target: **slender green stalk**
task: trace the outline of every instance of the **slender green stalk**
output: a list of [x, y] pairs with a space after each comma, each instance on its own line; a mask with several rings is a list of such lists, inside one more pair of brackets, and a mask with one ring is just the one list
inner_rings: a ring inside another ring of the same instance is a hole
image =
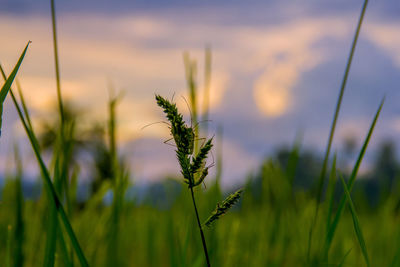
[[340, 176], [340, 177], [344, 190], [348, 205], [349, 204], [350, 209], [353, 221], [354, 229], [360, 245], [363, 256], [368, 267], [370, 266], [369, 256], [368, 255], [364, 237], [361, 229], [357, 214], [352, 200], [350, 194], [348, 186], [341, 175]]
[[329, 157], [331, 147], [333, 139], [337, 121], [341, 105], [351, 66], [356, 46], [364, 17], [368, 3], [368, 0], [365, 0], [362, 8], [358, 23], [352, 44], [346, 67], [343, 78], [337, 102], [329, 136], [325, 154], [321, 171], [317, 187], [317, 191], [316, 206], [315, 213], [310, 227], [309, 234], [308, 243], [307, 258], [310, 262], [310, 258], [312, 239], [313, 232], [317, 220], [322, 194], [327, 168]]
[[[364, 142], [361, 150], [359, 154], [356, 162], [354, 166], [348, 183], [349, 193], [352, 189], [360, 166], [368, 145], [373, 132], [377, 121], [384, 103], [384, 99], [383, 99], [378, 109], [372, 122], [367, 135]], [[324, 257], [327, 258], [330, 247], [335, 233], [336, 229], [341, 217], [344, 207], [346, 203], [346, 196], [343, 196], [340, 202], [335, 216], [332, 223], [330, 224], [326, 235], [324, 247]]]
[[[212, 66], [212, 56], [211, 49], [208, 45], [205, 50], [205, 55], [204, 76], [204, 87], [203, 100], [202, 117], [201, 121], [207, 122], [209, 117], [209, 111], [210, 93]], [[206, 122], [202, 128], [204, 131], [207, 136], [208, 130], [208, 125]]]
[[24, 266], [24, 259], [23, 248], [25, 233], [25, 225], [23, 216], [24, 210], [24, 200], [22, 190], [22, 182], [23, 172], [21, 159], [18, 150], [17, 146], [15, 144], [14, 148], [14, 152], [16, 165], [16, 181], [15, 185], [16, 191], [15, 195], [16, 211], [15, 209], [16, 215], [16, 221], [15, 226], [14, 239], [16, 243], [14, 253], [14, 267]]
[[207, 247], [203, 231], [201, 222], [200, 221], [198, 212], [195, 200], [193, 189], [193, 187], [190, 188], [192, 200], [196, 216], [196, 218], [198, 225], [201, 237], [203, 248], [206, 260], [207, 266], [210, 267], [210, 262]]
[[109, 150], [111, 161], [111, 169], [112, 167], [111, 175], [113, 186], [113, 201], [111, 209], [111, 213], [109, 230], [108, 235], [107, 262], [108, 266], [114, 265], [118, 265], [119, 260], [118, 253], [119, 255], [118, 245], [119, 235], [120, 215], [122, 202], [123, 198], [121, 190], [120, 172], [118, 160], [116, 140], [116, 106], [118, 102], [118, 97], [114, 97], [112, 96], [109, 101], [109, 110], [108, 128]]
[[184, 56], [184, 63], [185, 67], [187, 84], [189, 92], [189, 102], [191, 110], [191, 117], [192, 123], [191, 121], [191, 126], [195, 126], [197, 127], [193, 127], [195, 139], [194, 140], [194, 152], [197, 153], [199, 147], [198, 144], [198, 139], [199, 131], [198, 122], [197, 99], [197, 84], [196, 80], [197, 74], [197, 65], [195, 60], [191, 60], [189, 54], [190, 53], [185, 53]]
[[335, 153], [333, 160], [331, 171], [329, 178], [328, 188], [327, 189], [326, 198], [329, 202], [327, 218], [327, 223], [326, 228], [328, 232], [328, 228], [329, 230], [332, 215], [334, 202], [335, 189], [336, 185], [336, 155]]
[[54, 0], [50, 0], [51, 6], [52, 27], [53, 39], [54, 54], [55, 66], [56, 81], [57, 87], [57, 96], [58, 102], [61, 121], [61, 124], [63, 124], [65, 120], [64, 109], [62, 97], [61, 92], [60, 73], [59, 68], [58, 45], [57, 38], [56, 19], [55, 2]]
[[[21, 86], [18, 80], [16, 80], [16, 82], [18, 94], [20, 97], [21, 102], [23, 110], [25, 114], [28, 114], [28, 109], [26, 104], [25, 99], [23, 95]], [[32, 123], [30, 119], [30, 116], [26, 116], [26, 118], [27, 124], [32, 131], [33, 131], [33, 127]]]
[[[57, 244], [57, 238], [59, 230], [58, 223], [58, 217], [56, 208], [51, 206], [49, 213], [49, 217], [47, 221], [47, 227], [46, 245], [45, 249], [44, 262], [43, 266], [53, 267], [55, 263], [55, 256]], [[54, 173], [54, 186], [60, 196], [61, 187], [60, 172], [59, 167], [59, 159], [57, 156], [55, 160]], [[51, 200], [49, 198], [49, 203]]]

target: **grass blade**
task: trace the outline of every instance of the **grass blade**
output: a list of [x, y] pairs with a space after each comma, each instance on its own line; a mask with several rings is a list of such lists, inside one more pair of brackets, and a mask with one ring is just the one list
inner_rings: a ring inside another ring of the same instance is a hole
[[[33, 151], [38, 162], [39, 166], [44, 182], [46, 189], [50, 197], [50, 206], [55, 207], [63, 223], [68, 236], [69, 236], [72, 246], [76, 253], [81, 266], [89, 266], [87, 261], [76, 237], [62, 204], [51, 181], [50, 175], [48, 170], [41, 155], [39, 146], [38, 141], [32, 129], [30, 129], [14, 94], [10, 88], [10, 94], [17, 110], [18, 115], [30, 141]], [[4, 72], [0, 67], [3, 77], [5, 77]], [[25, 116], [29, 117], [29, 112]]]
[[14, 151], [16, 166], [16, 181], [15, 185], [16, 189], [15, 199], [16, 207], [16, 219], [14, 237], [15, 242], [14, 253], [14, 266], [16, 267], [23, 266], [24, 264], [23, 243], [24, 245], [25, 227], [23, 216], [24, 210], [24, 200], [22, 190], [22, 179], [23, 175], [22, 164], [20, 156], [17, 148], [15, 145]]
[[[18, 80], [16, 80], [16, 82], [18, 93], [20, 97], [21, 102], [23, 110], [25, 114], [30, 114], [27, 112], [29, 112], [26, 104], [25, 99], [23, 95], [21, 86]], [[30, 119], [30, 116], [25, 116], [27, 121], [27, 124], [32, 131], [33, 131], [33, 128], [32, 123]]]
[[[204, 76], [204, 88], [203, 99], [202, 112], [202, 116], [201, 120], [207, 122], [209, 117], [210, 95], [211, 78], [212, 68], [212, 56], [211, 49], [208, 45], [205, 50], [205, 55]], [[206, 135], [207, 135], [208, 131], [208, 125], [206, 122], [203, 127], [203, 129]]]
[[62, 126], [65, 120], [63, 103], [61, 93], [60, 73], [59, 68], [58, 47], [57, 36], [56, 23], [56, 19], [55, 4], [54, 0], [51, 0], [51, 12], [52, 22], [53, 42], [54, 51], [55, 69], [56, 78], [57, 90], [57, 97], [59, 108], [60, 115], [61, 119]]
[[327, 232], [329, 230], [332, 214], [334, 201], [334, 197], [336, 184], [336, 160], [337, 158], [335, 153], [333, 160], [330, 177], [329, 179], [328, 190], [327, 188], [326, 199], [330, 200], [329, 201], [329, 204], [327, 218]]
[[344, 190], [351, 213], [353, 221], [354, 227], [362, 252], [364, 258], [366, 262], [367, 266], [370, 266], [370, 263], [364, 238], [360, 225], [354, 205], [352, 200], [350, 194], [348, 186], [341, 175], [340, 176], [340, 177]]
[[[378, 118], [384, 103], [384, 99], [383, 99], [376, 113], [367, 135], [357, 159], [351, 174], [348, 184], [349, 192], [351, 192], [360, 166], [372, 134]], [[329, 251], [330, 247], [338, 224], [340, 220], [346, 200], [346, 196], [343, 196], [340, 202], [334, 219], [327, 232], [324, 248], [324, 254], [327, 258]]]
[[[46, 243], [44, 261], [44, 266], [49, 266], [50, 267], [54, 266], [55, 262], [55, 256], [57, 243], [58, 227], [57, 211], [55, 207], [50, 207], [49, 217], [47, 222], [48, 226], [47, 230]], [[59, 168], [58, 156], [56, 159], [54, 170], [54, 185], [59, 195], [60, 191]], [[49, 198], [49, 203], [51, 200]]]
[[[1, 135], [2, 118], [3, 108], [3, 104], [9, 91], [21, 64], [28, 48], [30, 41], [29, 41], [26, 46], [19, 58], [19, 59], [13, 70], [8, 78], [3, 78], [5, 79], [5, 83], [2, 87], [0, 91], [0, 137]], [[4, 74], [3, 72], [3, 76], [5, 76]]]
[[315, 226], [318, 215], [319, 206], [321, 201], [322, 193], [327, 167], [330, 151], [333, 139], [337, 121], [347, 81], [349, 73], [355, 50], [366, 10], [368, 4], [368, 0], [365, 0], [362, 9], [352, 44], [346, 67], [343, 78], [337, 102], [329, 136], [327, 146], [319, 179], [317, 188], [316, 211], [310, 228], [309, 235], [308, 248], [307, 257], [310, 261], [310, 256], [312, 237], [313, 230]]

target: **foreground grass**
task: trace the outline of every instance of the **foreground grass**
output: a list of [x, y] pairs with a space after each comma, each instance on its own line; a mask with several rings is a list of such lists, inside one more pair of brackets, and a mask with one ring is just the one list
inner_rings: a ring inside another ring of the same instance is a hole
[[[224, 222], [205, 231], [211, 263], [216, 266], [309, 266], [306, 260], [308, 236], [308, 224], [314, 212], [314, 200], [301, 190], [293, 195], [279, 167], [267, 162], [263, 167], [262, 190], [261, 198], [253, 196], [251, 186], [244, 193], [240, 209], [225, 215]], [[118, 246], [119, 266], [204, 266], [205, 262], [201, 242], [192, 212], [190, 196], [183, 187], [181, 193], [169, 209], [161, 209], [148, 205], [136, 205], [132, 202], [126, 202], [121, 213], [119, 224], [120, 233]], [[361, 195], [352, 198], [357, 211], [358, 225], [362, 231], [371, 266], [397, 266], [399, 247], [399, 217], [397, 207], [399, 200], [397, 194], [393, 194], [389, 199], [374, 209], [370, 208]], [[71, 222], [87, 258], [92, 266], [107, 266], [107, 256], [110, 240], [108, 220], [112, 213], [112, 206], [101, 205], [98, 199], [93, 198], [86, 205], [84, 209], [76, 210]], [[41, 260], [45, 254], [46, 229], [43, 223], [49, 215], [45, 197], [37, 201], [29, 200], [25, 202], [22, 217], [24, 222], [23, 253], [26, 266], [42, 266]], [[345, 210], [343, 214], [329, 253], [329, 261], [324, 263], [336, 266], [344, 261], [345, 266], [361, 266], [365, 264], [363, 253], [355, 231], [352, 212]], [[4, 190], [3, 201], [0, 207], [0, 244], [7, 244], [9, 225], [14, 226], [18, 217], [14, 216], [16, 208], [15, 196], [17, 184], [14, 180], [9, 180]], [[199, 212], [201, 217], [206, 217], [219, 197], [217, 188], [209, 187], [207, 192], [197, 191]], [[325, 221], [321, 219], [316, 224], [313, 243], [320, 247], [324, 244]], [[54, 261], [56, 266], [64, 266], [59, 247]], [[326, 216], [328, 203], [321, 203], [321, 218]], [[320, 258], [320, 249], [311, 250], [311, 258]], [[0, 258], [5, 259], [9, 250], [4, 247], [0, 251]]]
[[[73, 152], [76, 145], [75, 121], [67, 119], [61, 94], [57, 44], [55, 8], [53, 0], [51, 4], [57, 91], [60, 121], [53, 147], [51, 163], [46, 166], [20, 89], [20, 103], [11, 90], [10, 93], [38, 162], [45, 190], [39, 200], [25, 201], [22, 196], [21, 183], [23, 169], [18, 156], [16, 180], [9, 180], [4, 190], [3, 202], [0, 206], [0, 242], [6, 245], [0, 251], [0, 258], [6, 266], [73, 266], [79, 262], [81, 266], [115, 266], [248, 266], [327, 266], [360, 265], [364, 263], [368, 266], [400, 266], [400, 243], [392, 236], [399, 237], [398, 218], [399, 190], [394, 190], [388, 198], [372, 210], [363, 196], [351, 196], [357, 173], [383, 104], [379, 106], [348, 182], [341, 178], [343, 194], [335, 198], [337, 171], [334, 159], [325, 200], [324, 195], [325, 174], [329, 171], [329, 156], [341, 103], [355, 48], [367, 4], [365, 0], [340, 91], [326, 151], [316, 191], [296, 191], [293, 187], [299, 148], [294, 148], [287, 168], [271, 161], [262, 166], [257, 195], [249, 182], [245, 192], [241, 208], [226, 216], [225, 223], [206, 230], [205, 236], [199, 218], [206, 218], [221, 195], [218, 181], [204, 192], [199, 186], [208, 172], [208, 167], [203, 168], [207, 173], [199, 175], [203, 160], [196, 161], [201, 154], [207, 155], [211, 147], [211, 139], [204, 147], [193, 141], [199, 134], [199, 129], [182, 126], [183, 132], [190, 129], [190, 135], [176, 135], [176, 118], [171, 121], [171, 131], [176, 144], [183, 175], [190, 188], [202, 243], [194, 228], [196, 223], [191, 215], [191, 198], [184, 189], [167, 210], [157, 208], [150, 205], [138, 205], [125, 199], [125, 193], [128, 186], [129, 173], [120, 160], [115, 139], [115, 110], [116, 98], [111, 98], [107, 150], [109, 157], [107, 164], [110, 174], [93, 196], [80, 206], [76, 203], [77, 175], [74, 171]], [[185, 60], [192, 118], [195, 125], [198, 120], [196, 97], [196, 64], [186, 55]], [[239, 191], [216, 208], [211, 219], [224, 213], [223, 204], [238, 199]], [[208, 95], [211, 58], [206, 55], [206, 100]], [[111, 190], [114, 195], [111, 205], [103, 204], [104, 195]], [[208, 102], [205, 100], [203, 114], [208, 119]], [[198, 199], [198, 206], [194, 200], [194, 190]], [[8, 88], [0, 98], [4, 101]], [[351, 212], [346, 214], [346, 203]], [[206, 257], [202, 257], [203, 250]]]

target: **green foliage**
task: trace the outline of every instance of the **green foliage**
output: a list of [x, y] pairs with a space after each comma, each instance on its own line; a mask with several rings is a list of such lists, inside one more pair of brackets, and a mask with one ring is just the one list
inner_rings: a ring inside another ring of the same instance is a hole
[[[285, 154], [265, 161], [255, 179], [249, 179], [244, 190], [240, 189], [218, 204], [204, 224], [200, 224], [200, 217], [206, 216], [221, 197], [220, 179], [221, 175], [222, 153], [218, 152], [216, 182], [205, 191], [200, 188], [213, 164], [207, 167], [206, 162], [213, 146], [213, 137], [199, 145], [197, 82], [197, 64], [185, 53], [184, 60], [189, 93], [189, 102], [194, 126], [185, 123], [175, 104], [156, 94], [157, 104], [162, 108], [169, 122], [171, 134], [176, 146], [176, 154], [183, 178], [190, 192], [190, 196], [184, 190], [170, 190], [164, 184], [165, 200], [157, 194], [163, 203], [168, 200], [171, 204], [161, 209], [146, 203], [133, 203], [125, 198], [129, 183], [129, 172], [118, 152], [116, 107], [118, 103], [118, 97], [110, 97], [107, 142], [103, 140], [103, 131], [95, 144], [96, 169], [99, 177], [97, 187], [83, 204], [76, 200], [79, 169], [74, 160], [75, 151], [83, 145], [77, 141], [76, 120], [70, 117], [62, 99], [58, 57], [55, 5], [53, 0], [51, 5], [59, 122], [53, 129], [51, 138], [52, 157], [48, 168], [45, 162], [41, 147], [32, 125], [29, 112], [22, 91], [17, 83], [21, 106], [10, 88], [28, 47], [28, 43], [8, 79], [1, 68], [5, 83], [0, 92], [0, 128], [3, 103], [9, 91], [38, 163], [45, 191], [39, 199], [23, 199], [23, 166], [17, 152], [15, 159], [17, 172], [14, 179], [6, 179], [0, 204], [0, 244], [6, 244], [0, 251], [0, 263], [6, 266], [74, 266], [78, 263], [82, 266], [88, 266], [88, 259], [93, 266], [204, 266], [203, 251], [207, 266], [273, 266], [358, 266], [363, 259], [369, 267], [372, 261], [375, 266], [398, 266], [400, 262], [400, 230], [398, 226], [400, 201], [400, 183], [395, 183], [400, 175], [392, 151], [386, 149], [377, 165], [386, 170], [375, 174], [390, 180], [391, 190], [386, 190], [384, 200], [378, 203], [376, 208], [371, 208], [367, 200], [354, 189], [359, 185], [358, 172], [383, 105], [383, 100], [375, 115], [347, 183], [341, 178], [343, 193], [336, 190], [336, 176], [340, 169], [336, 155], [333, 160], [324, 201], [325, 176], [329, 168], [329, 157], [341, 104], [358, 38], [368, 1], [364, 3], [343, 78], [327, 145], [320, 173], [320, 162], [301, 153], [299, 141]], [[204, 96], [202, 119], [208, 121], [211, 74], [211, 53], [209, 48], [206, 52]], [[307, 191], [305, 185], [300, 191], [295, 185], [301, 183], [300, 179], [315, 182], [317, 176], [316, 191]], [[193, 217], [186, 212], [193, 205], [200, 237], [195, 232], [196, 228]], [[243, 204], [236, 211], [228, 212], [243, 194]], [[104, 197], [111, 192], [113, 197], [109, 205], [104, 205]], [[214, 224], [222, 215], [226, 217], [223, 224]], [[322, 249], [312, 250], [311, 241], [319, 245]], [[203, 230], [203, 225], [209, 226], [206, 239]], [[344, 212], [345, 204], [349, 206], [350, 214]], [[359, 209], [356, 214], [354, 202]], [[217, 134], [220, 143], [222, 134]], [[304, 231], [310, 225], [310, 232]], [[364, 224], [362, 232], [360, 221]], [[319, 176], [314, 173], [317, 168]]]

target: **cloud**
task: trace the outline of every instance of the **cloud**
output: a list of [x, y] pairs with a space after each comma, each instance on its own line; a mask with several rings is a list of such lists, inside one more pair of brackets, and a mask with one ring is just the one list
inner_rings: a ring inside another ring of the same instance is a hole
[[319, 64], [329, 59], [329, 55], [324, 51], [324, 48], [318, 46], [318, 42], [320, 42], [326, 38], [336, 39], [345, 37], [348, 32], [345, 23], [334, 18], [326, 19], [309, 19], [292, 22], [284, 25], [277, 26], [254, 35], [259, 36], [263, 36], [257, 43], [260, 53], [253, 58], [253, 66], [249, 66], [251, 71], [262, 68], [263, 72], [254, 83], [254, 87], [253, 94], [255, 102], [263, 115], [270, 117], [277, 117], [286, 114], [293, 106], [294, 102], [292, 89], [297, 85], [302, 74], [313, 69]]
[[366, 30], [365, 33], [367, 38], [377, 46], [387, 53], [392, 59], [395, 64], [400, 67], [400, 22], [393, 22], [391, 23], [371, 23], [365, 26]]
[[260, 111], [267, 116], [274, 117], [282, 115], [290, 108], [292, 100], [291, 97], [290, 90], [297, 80], [299, 76], [295, 66], [283, 63], [274, 67], [274, 69], [267, 70], [256, 82], [254, 88], [254, 99]]
[[[291, 89], [299, 80], [300, 75], [316, 66], [326, 56], [321, 48], [315, 47], [315, 43], [326, 37], [341, 38], [347, 33], [345, 21], [334, 18], [302, 19], [268, 27], [253, 26], [203, 25], [188, 22], [183, 25], [178, 20], [174, 20], [169, 17], [147, 15], [133, 17], [126, 15], [117, 18], [90, 14], [62, 15], [59, 20], [59, 43], [63, 94], [84, 106], [105, 112], [107, 97], [107, 80], [112, 80], [116, 87], [126, 91], [126, 97], [121, 106], [126, 114], [141, 114], [140, 118], [128, 117], [136, 122], [129, 122], [124, 118], [124, 136], [142, 136], [138, 133], [132, 134], [133, 128], [145, 121], [153, 122], [157, 113], [146, 110], [147, 104], [156, 107], [151, 99], [154, 91], [164, 94], [186, 95], [182, 54], [182, 50], [189, 50], [196, 59], [204, 59], [203, 51], [197, 46], [209, 38], [215, 44], [210, 99], [210, 109], [218, 109], [231, 85], [237, 81], [236, 73], [243, 75], [262, 71], [261, 75], [254, 81], [254, 100], [261, 113], [270, 116], [279, 116], [291, 109], [293, 103]], [[25, 35], [33, 41], [29, 60], [21, 73], [22, 79], [32, 107], [38, 110], [46, 111], [55, 94], [50, 28], [47, 20], [41, 17], [30, 16], [22, 21], [19, 17], [5, 16], [0, 19], [0, 27], [7, 37], [1, 55], [15, 54], [15, 42], [22, 43]], [[202, 104], [202, 73], [199, 70], [199, 104]], [[198, 70], [204, 69], [202, 60], [198, 60]], [[133, 107], [140, 106], [142, 110], [129, 110], [129, 106]]]
[[[180, 95], [186, 96], [186, 86], [182, 52], [187, 51], [196, 59], [198, 66], [199, 104], [201, 108], [203, 90], [204, 44], [212, 45], [213, 56], [210, 107], [216, 117], [220, 114], [221, 123], [225, 123], [230, 131], [226, 134], [229, 141], [224, 152], [227, 158], [226, 177], [234, 177], [236, 173], [244, 174], [264, 152], [264, 144], [268, 142], [270, 146], [292, 136], [296, 122], [316, 117], [313, 129], [321, 127], [318, 138], [323, 138], [326, 128], [320, 126], [326, 122], [319, 112], [326, 112], [326, 103], [333, 101], [326, 95], [336, 94], [336, 74], [331, 75], [328, 82], [319, 77], [312, 83], [306, 84], [314, 89], [307, 91], [303, 84], [305, 76], [337, 56], [335, 45], [347, 43], [353, 33], [354, 14], [323, 17], [300, 17], [281, 19], [269, 24], [213, 23], [214, 19], [203, 24], [191, 19], [191, 13], [185, 13], [185, 19], [172, 14], [154, 13], [149, 12], [139, 15], [125, 14], [117, 17], [103, 14], [61, 14], [58, 22], [62, 88], [64, 95], [89, 111], [97, 119], [105, 121], [107, 117], [108, 86], [110, 82], [117, 91], [124, 91], [124, 97], [117, 109], [119, 141], [124, 145], [144, 138], [167, 139], [169, 135], [165, 124], [156, 124], [141, 130], [143, 126], [165, 119], [164, 115], [154, 102], [154, 92], [170, 98], [174, 94], [180, 108], [188, 116], [188, 110]], [[0, 52], [0, 58], [9, 71], [29, 38], [33, 41], [19, 75], [28, 103], [37, 116], [45, 116], [56, 99], [50, 19], [39, 16], [16, 17], [3, 14], [0, 18], [0, 26], [3, 36]], [[367, 36], [382, 49], [395, 56], [395, 61], [400, 63], [400, 41], [397, 27], [372, 23], [367, 27]], [[135, 162], [144, 174], [147, 168], [152, 168], [151, 160], [159, 160], [165, 170], [170, 166], [169, 154], [157, 154], [157, 150], [147, 147], [136, 150], [132, 146], [132, 153], [144, 153], [148, 148], [154, 153]], [[342, 75], [342, 61], [338, 60], [332, 68], [324, 71], [339, 70]], [[307, 110], [315, 115], [296, 114], [304, 105], [308, 105]], [[279, 122], [267, 118], [283, 118]], [[324, 91], [320, 90], [321, 83], [325, 84]], [[227, 22], [234, 21], [228, 14]], [[343, 54], [343, 62], [347, 54], [347, 49]], [[309, 103], [316, 99], [321, 103]], [[296, 115], [294, 120], [287, 115]], [[319, 109], [316, 115], [315, 106]], [[230, 102], [236, 98], [238, 102]], [[225, 18], [218, 18], [223, 22]]]

